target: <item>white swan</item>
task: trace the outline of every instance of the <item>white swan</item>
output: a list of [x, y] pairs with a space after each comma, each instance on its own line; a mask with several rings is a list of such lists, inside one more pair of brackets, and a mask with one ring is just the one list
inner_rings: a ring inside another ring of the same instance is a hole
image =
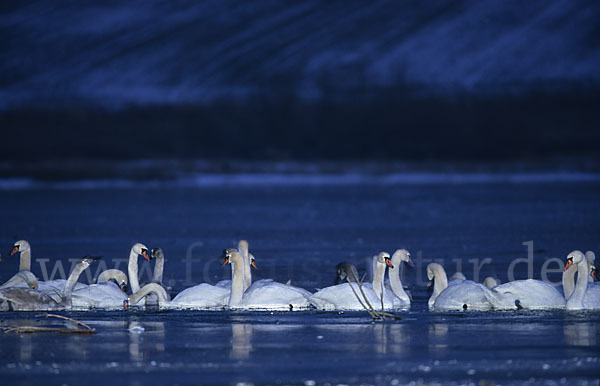
[[404, 288], [400, 278], [400, 269], [403, 262], [409, 265], [413, 265], [412, 261], [410, 258], [410, 253], [405, 249], [397, 249], [391, 257], [391, 267], [388, 268], [388, 276], [391, 290], [398, 299], [402, 308], [409, 307], [411, 303], [411, 298]]
[[[164, 253], [161, 248], [153, 248], [149, 259], [155, 261], [153, 272], [152, 283], [156, 283], [160, 285], [164, 286], [162, 282], [163, 278], [165, 260]], [[154, 306], [158, 305], [158, 300], [157, 295], [152, 291], [145, 299], [146, 306]]]
[[[252, 283], [252, 274], [251, 272], [252, 268], [258, 270], [258, 269], [255, 263], [255, 257], [249, 251], [249, 246], [247, 240], [240, 240], [238, 243], [238, 249], [239, 253], [243, 256], [244, 260], [243, 270], [244, 284], [244, 291], [250, 287]], [[231, 289], [231, 279], [221, 280], [215, 286], [225, 288], [229, 290]], [[262, 279], [264, 280], [273, 281], [270, 279]]]
[[[569, 310], [595, 309], [600, 309], [600, 286], [594, 285], [589, 285], [588, 278], [589, 273], [588, 264], [586, 257], [581, 251], [572, 251], [567, 257], [567, 261], [565, 267], [565, 272], [574, 264], [577, 268], [577, 272], [578, 276], [574, 291], [572, 293], [568, 298], [566, 302], [566, 308]], [[565, 275], [563, 275], [563, 283], [565, 279]]]
[[430, 263], [427, 267], [427, 274], [429, 281], [433, 280], [434, 286], [433, 293], [428, 301], [428, 305], [431, 310], [439, 311], [458, 310], [488, 310], [492, 307], [484, 294], [486, 288], [482, 285], [469, 280], [455, 280], [452, 285], [448, 285], [447, 275], [443, 267], [437, 263]]
[[96, 283], [73, 291], [72, 296], [72, 307], [79, 309], [103, 309], [107, 310], [116, 309], [122, 309], [123, 301], [127, 299], [126, 293], [128, 280], [125, 273], [116, 269], [110, 269], [102, 272], [99, 276]]
[[[25, 240], [20, 240], [15, 243], [11, 252], [11, 256], [17, 253], [20, 253], [20, 263], [19, 272], [12, 277], [0, 287], [0, 289], [7, 288], [16, 287], [18, 288], [28, 286], [30, 287], [46, 293], [52, 297], [57, 301], [60, 301], [62, 293], [68, 280], [62, 279], [57, 279], [45, 281], [35, 281], [36, 285], [35, 287], [31, 287], [34, 282], [35, 275], [30, 271], [31, 263], [31, 245]], [[74, 285], [76, 289], [84, 287], [88, 285], [78, 282]]]
[[70, 274], [63, 292], [58, 300], [55, 299], [45, 292], [29, 288], [9, 288], [0, 290], [0, 310], [59, 310], [71, 308], [71, 295], [77, 281], [81, 273], [98, 258], [90, 258], [86, 257], [81, 260]]
[[539, 280], [527, 279], [525, 280], [517, 280], [502, 284], [495, 287], [486, 292], [486, 296], [494, 308], [499, 310], [522, 309], [563, 309], [565, 306], [565, 300], [561, 293], [552, 284]]
[[229, 248], [224, 251], [222, 256], [224, 260], [224, 265], [228, 263], [232, 265], [232, 285], [228, 303], [228, 307], [232, 308], [275, 310], [296, 310], [309, 308], [310, 304], [307, 300], [311, 293], [301, 288], [275, 282], [268, 280], [263, 280], [254, 283], [244, 292], [243, 288], [244, 284], [244, 258], [237, 249]]
[[21, 274], [21, 272], [27, 272], [31, 273], [31, 248], [29, 243], [25, 240], [20, 240], [15, 242], [11, 251], [9, 255], [13, 255], [20, 252], [20, 259], [19, 272], [13, 276], [3, 284], [0, 285], [0, 289], [8, 288], [17, 286], [21, 286], [28, 283], [27, 281], [32, 282], [30, 277], [26, 274]]
[[[309, 299], [310, 303], [316, 308], [326, 310], [364, 310], [363, 303], [367, 308], [369, 303], [376, 310], [381, 310], [381, 301], [380, 296], [383, 291], [384, 308], [388, 310], [393, 309], [406, 307], [406, 303], [402, 302], [394, 293], [383, 286], [386, 266], [392, 267], [389, 254], [385, 252], [381, 252], [380, 254], [374, 257], [375, 264], [373, 278], [373, 283], [366, 283], [361, 286], [366, 299], [362, 295], [361, 291], [357, 283], [344, 283], [324, 288], [312, 295]], [[359, 301], [354, 293], [358, 295], [361, 300]], [[374, 290], [374, 288], [379, 289], [379, 291]]]
[[130, 286], [132, 293], [137, 293], [140, 289], [138, 274], [138, 256], [141, 255], [148, 261], [152, 260], [148, 253], [148, 249], [143, 243], [137, 243], [132, 246], [130, 252], [128, 264], [128, 274]]
[[[575, 275], [578, 271], [577, 264], [572, 264], [564, 269], [562, 278], [562, 282], [563, 292], [565, 299], [568, 299], [572, 294], [575, 288]], [[594, 265], [595, 261], [595, 255], [593, 251], [588, 251], [585, 253], [585, 257], [588, 264], [590, 274], [588, 275], [588, 279], [589, 285], [593, 285], [596, 278], [596, 269]]]

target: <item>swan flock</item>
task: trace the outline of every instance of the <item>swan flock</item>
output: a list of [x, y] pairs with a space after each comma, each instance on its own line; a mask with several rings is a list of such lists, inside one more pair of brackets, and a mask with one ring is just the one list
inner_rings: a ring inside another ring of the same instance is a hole
[[[373, 275], [371, 282], [365, 282], [354, 265], [344, 262], [337, 265], [337, 277], [334, 285], [311, 292], [302, 288], [268, 279], [252, 281], [252, 270], [258, 269], [255, 257], [249, 250], [248, 241], [240, 240], [236, 248], [226, 248], [220, 257], [223, 267], [231, 267], [231, 280], [224, 280], [213, 285], [206, 283], [187, 288], [173, 297], [162, 283], [165, 259], [161, 248], [148, 249], [144, 244], [136, 243], [130, 249], [127, 274], [114, 268], [102, 271], [94, 284], [86, 285], [78, 281], [80, 275], [99, 258], [87, 256], [79, 260], [66, 280], [39, 281], [31, 271], [31, 246], [26, 240], [15, 242], [10, 255], [20, 254], [19, 271], [0, 286], [0, 311], [82, 310], [89, 309], [117, 310], [132, 307], [157, 307], [161, 309], [251, 310], [288, 311], [313, 309], [324, 310], [359, 310], [372, 309], [400, 311], [411, 309], [412, 294], [401, 282], [403, 265], [413, 266], [409, 251], [400, 248], [392, 254], [381, 252], [372, 258]], [[434, 290], [428, 300], [428, 308], [432, 311], [547, 309], [588, 310], [600, 310], [600, 284], [593, 283], [598, 274], [594, 265], [595, 255], [592, 251], [585, 253], [577, 250], [567, 254], [562, 280], [562, 291], [551, 284], [540, 280], [515, 280], [503, 284], [489, 276], [482, 284], [469, 280], [459, 271], [448, 279], [443, 266], [437, 263], [430, 263], [427, 267], [428, 286]], [[152, 282], [139, 284], [138, 261], [140, 257], [155, 262]]]

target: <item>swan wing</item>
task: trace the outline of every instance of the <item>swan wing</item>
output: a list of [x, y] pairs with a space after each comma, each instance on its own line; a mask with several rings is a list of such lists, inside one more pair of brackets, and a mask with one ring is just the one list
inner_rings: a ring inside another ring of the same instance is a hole
[[222, 307], [226, 305], [230, 294], [230, 288], [215, 286], [205, 283], [203, 283], [198, 285], [188, 288], [179, 293], [170, 303], [170, 307], [176, 308], [197, 309]]
[[305, 309], [310, 307], [310, 303], [307, 295], [308, 291], [292, 286], [272, 281], [263, 281], [261, 280], [254, 283], [247, 289], [242, 300], [243, 307], [253, 309], [288, 310], [292, 310]]

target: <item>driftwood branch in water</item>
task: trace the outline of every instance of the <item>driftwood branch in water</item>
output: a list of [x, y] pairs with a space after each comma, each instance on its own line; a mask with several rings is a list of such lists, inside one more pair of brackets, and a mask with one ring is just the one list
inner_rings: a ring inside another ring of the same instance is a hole
[[68, 328], [46, 327], [28, 326], [6, 327], [2, 327], [5, 333], [23, 333], [46, 332], [71, 333], [82, 334], [93, 334], [96, 332], [95, 329], [86, 324], [71, 318], [59, 315], [46, 313], [48, 314], [35, 315], [38, 317], [45, 317], [47, 318], [52, 317], [70, 321], [84, 328]]

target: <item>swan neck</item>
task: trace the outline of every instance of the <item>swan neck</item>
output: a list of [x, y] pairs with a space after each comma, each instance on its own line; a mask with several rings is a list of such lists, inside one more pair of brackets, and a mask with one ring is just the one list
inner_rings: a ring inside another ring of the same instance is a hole
[[577, 264], [577, 279], [575, 289], [572, 294], [568, 300], [569, 305], [575, 305], [579, 307], [583, 307], [583, 301], [588, 284], [588, 275], [589, 273], [587, 261], [585, 258]]
[[153, 275], [153, 282], [158, 283], [162, 283], [164, 266], [164, 257], [161, 253], [156, 259], [155, 264]]
[[31, 270], [31, 249], [26, 250], [20, 253], [20, 265], [19, 270], [22, 271], [24, 270], [29, 271]]
[[251, 260], [247, 250], [246, 248], [244, 255], [243, 253], [244, 261], [244, 265], [243, 263], [244, 271], [244, 291], [248, 288], [249, 288], [252, 282], [251, 264]]
[[149, 283], [134, 293], [133, 295], [129, 296], [129, 304], [133, 305], [139, 302], [143, 298], [151, 293], [155, 294], [158, 299], [159, 306], [169, 303], [169, 297], [166, 291], [160, 284], [156, 283]]
[[128, 267], [129, 282], [132, 293], [134, 294], [140, 290], [138, 275], [138, 256], [135, 252], [133, 247], [130, 252], [129, 258]]
[[575, 288], [575, 274], [578, 270], [578, 267], [572, 266], [566, 271], [564, 271], [562, 275], [562, 281], [563, 291], [565, 299], [568, 299], [572, 295]]
[[400, 269], [401, 261], [392, 261], [393, 268], [389, 268], [388, 272], [388, 276], [390, 281], [390, 285], [394, 294], [401, 299], [406, 301], [410, 301], [410, 299], [406, 293], [403, 287], [400, 276]]
[[240, 306], [244, 291], [244, 266], [243, 257], [238, 254], [238, 258], [230, 262], [232, 269], [232, 283], [229, 304], [230, 307]]
[[383, 289], [383, 284], [385, 273], [386, 264], [385, 263], [377, 262], [375, 266], [375, 270], [372, 285], [373, 285], [373, 289], [378, 298], [381, 298], [381, 296]]
[[429, 300], [429, 305], [432, 306], [435, 301], [442, 291], [444, 291], [448, 286], [448, 281], [446, 273], [442, 266], [436, 266], [433, 268], [434, 280], [434, 287], [433, 292]]
[[72, 292], [82, 272], [86, 269], [88, 265], [82, 262], [81, 262], [76, 265], [74, 269], [69, 276], [63, 292], [63, 301], [70, 305], [71, 299]]
[[116, 269], [107, 269], [102, 272], [97, 278], [96, 283], [99, 284], [107, 282], [111, 280], [115, 280], [119, 284], [123, 283], [128, 283], [127, 275], [120, 270]]

